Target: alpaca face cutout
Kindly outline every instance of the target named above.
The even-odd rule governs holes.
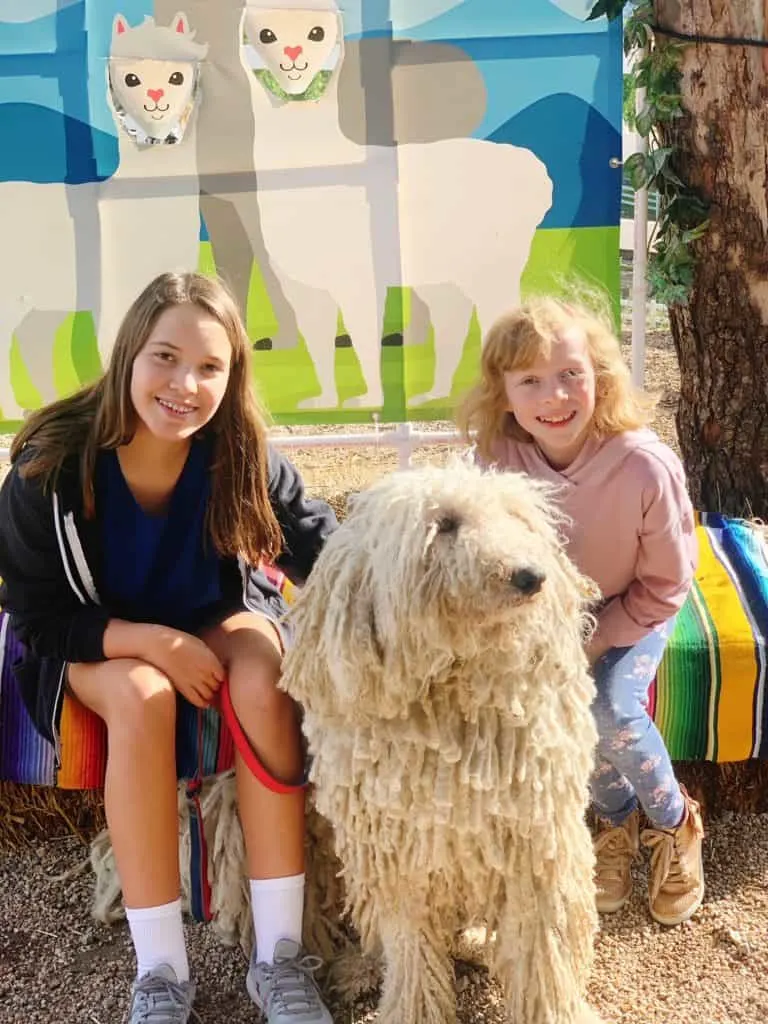
[[[185,122],[185,114],[190,107],[197,84],[196,65],[180,62],[146,60],[112,59],[110,66],[110,80],[116,108],[120,109],[154,141],[168,142],[180,140]],[[174,127],[182,129],[174,132]]]
[[[247,61],[255,69],[264,69],[271,74],[279,90],[292,97],[304,96],[322,72],[329,72],[338,61],[342,36],[340,16],[332,11],[310,10],[265,10],[246,7],[244,22]],[[267,87],[277,92],[267,81]]]
[[[199,94],[199,64],[207,52],[207,46],[195,43],[185,15],[175,15],[169,27],[156,26],[152,18],[147,18],[141,26],[132,29],[122,15],[117,15],[114,21],[112,47],[109,62],[109,87],[114,108],[119,124],[140,145],[175,144],[182,140]]]

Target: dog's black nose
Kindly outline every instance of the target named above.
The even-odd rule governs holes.
[[[546,578],[544,574],[536,570],[528,568],[523,568],[513,572],[510,577],[510,582],[512,586],[526,596],[531,596],[539,592]]]

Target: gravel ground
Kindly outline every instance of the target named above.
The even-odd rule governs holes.
[[[612,1024],[764,1024],[768,1017],[768,815],[724,818],[708,824],[706,844],[707,900],[693,923],[665,931],[649,919],[645,906],[645,861],[639,867],[633,901],[623,914],[603,920],[591,990],[592,1002]],[[64,882],[55,878],[80,863],[85,851],[76,838],[51,839],[4,854],[0,868],[0,1024],[115,1024],[122,1019],[134,964],[126,926],[97,925],[88,917],[92,882],[87,872]],[[245,962],[240,950],[221,947],[211,929],[189,923],[187,933],[191,963],[200,983],[197,1008],[202,1021],[244,1024],[258,1018],[244,991]],[[460,1024],[502,1024],[498,994],[483,972],[460,963],[457,968]],[[336,1024],[359,1024],[376,1019],[368,1006],[333,1007]]]
[[[708,889],[706,903],[692,924],[666,931],[651,921],[645,908],[645,863],[639,864],[634,899],[623,914],[603,920],[591,990],[593,1004],[612,1024],[764,1024],[768,1019],[768,815],[741,815],[708,822],[705,854]],[[52,838],[22,843],[16,851],[0,851],[0,1024],[117,1024],[122,1018],[134,966],[126,926],[104,927],[89,918],[91,881],[88,872],[64,881],[56,878],[79,864],[86,852],[75,838]],[[191,961],[199,980],[198,1011],[203,1022],[237,1024],[257,1020],[244,989],[245,962],[240,951],[221,947],[211,929],[191,924],[186,927]],[[310,487],[343,508],[346,494],[396,465],[391,449],[302,450],[293,454]],[[647,383],[661,398],[654,428],[676,448],[674,417],[678,385],[676,361],[664,323],[655,325],[648,336]],[[497,993],[482,972],[463,964],[456,966],[460,1024],[499,1024],[504,1020]],[[362,1024],[375,1019],[368,1006],[334,1007],[337,1024]],[[442,461],[450,449],[444,446],[420,449],[415,460]]]

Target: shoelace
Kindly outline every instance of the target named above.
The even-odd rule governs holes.
[[[170,1024],[175,1021],[186,1022],[189,1012],[197,1021],[202,1020],[193,1008],[190,1011],[188,994],[182,986],[160,976],[153,976],[142,981],[141,986],[135,993],[131,1019],[135,1024]]]
[[[265,1010],[268,1016],[274,1009],[288,1016],[299,1016],[304,1013],[317,1012],[322,1008],[314,976],[323,964],[322,958],[308,955],[301,958],[276,959],[274,964],[262,968],[267,990]]]
[[[663,888],[675,893],[684,892],[688,882],[688,873],[682,863],[675,841],[674,834],[661,828],[646,828],[643,832],[643,844],[652,850],[650,858],[650,897],[652,902]]]
[[[643,844],[653,850],[650,859],[651,876],[650,899],[654,900],[663,887],[674,894],[685,893],[694,879],[686,867],[677,844],[681,829],[670,830],[663,828],[644,828],[642,838]],[[699,818],[689,812],[687,820],[692,826],[695,837],[701,839],[703,832]]]
[[[691,883],[691,877],[684,864],[676,844],[677,834],[671,831],[656,829],[645,829],[642,834],[642,842],[652,850],[651,861],[651,883],[650,898],[654,902],[662,888],[676,894],[683,894]]]
[[[633,860],[636,855],[631,845],[629,836],[625,828],[618,827],[606,829],[600,832],[594,843],[594,850],[597,862],[596,866],[597,870],[598,880],[620,879],[624,870],[626,856]]]

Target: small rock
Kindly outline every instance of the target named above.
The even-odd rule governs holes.
[[[716,936],[720,943],[724,945],[728,945],[739,950],[749,950],[749,943],[744,939],[740,932],[735,929],[728,927],[723,927],[716,932]]]

